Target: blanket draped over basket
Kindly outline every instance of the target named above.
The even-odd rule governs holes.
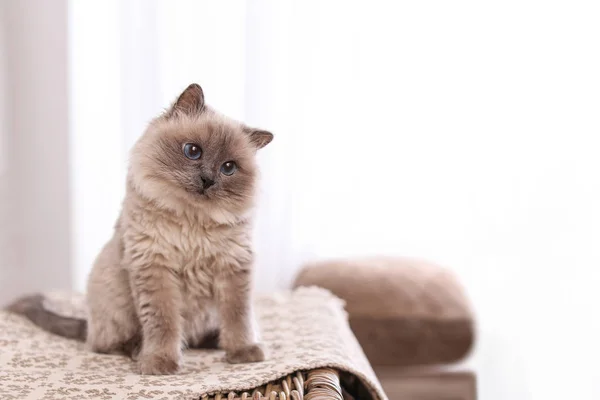
[[[7,399],[166,399],[196,399],[217,393],[248,391],[299,371],[308,371],[329,366],[349,377],[358,379],[376,400],[386,400],[385,396],[361,348],[349,327],[342,301],[325,290],[312,287],[298,289],[294,291],[260,295],[255,300],[262,341],[269,357],[262,363],[230,365],[224,361],[224,352],[220,350],[185,350],[181,369],[178,374],[167,376],[142,376],[137,373],[135,363],[125,356],[96,354],[87,350],[84,343],[56,336],[40,329],[24,318],[4,311],[0,311],[0,399]],[[85,316],[83,296],[77,294],[49,293],[44,307],[65,316]]]

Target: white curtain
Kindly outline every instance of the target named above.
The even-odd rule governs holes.
[[[0,0],[0,305],[21,293],[53,287],[59,289],[71,287],[70,242],[69,228],[70,224],[68,144],[68,103],[67,0],[34,0],[22,1]]]
[[[7,116],[7,97],[6,67],[4,62],[0,62],[0,226],[5,227],[10,226],[9,217],[9,168],[7,152],[8,143],[7,138],[8,136],[7,131],[8,127],[6,122]],[[3,277],[2,281],[12,278],[13,264],[9,230],[5,228],[0,229],[0,276]],[[0,60],[6,59],[6,53],[4,19],[0,19]],[[0,15],[5,14],[4,3],[0,3]]]
[[[465,285],[477,313],[480,335],[474,354],[466,363],[477,371],[481,399],[600,399],[600,321],[597,310],[600,303],[600,159],[597,155],[600,143],[600,8],[595,1],[416,2],[368,1],[150,1],[68,1],[70,216],[73,286],[81,290],[94,257],[110,234],[122,200],[127,152],[146,124],[188,84],[196,81],[204,87],[208,102],[229,115],[275,132],[276,140],[261,152],[262,181],[256,231],[258,291],[288,286],[301,263],[309,259],[384,253],[426,258],[453,269]]]

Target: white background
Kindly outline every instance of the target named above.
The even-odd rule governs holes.
[[[263,178],[256,233],[258,257],[257,288],[286,287],[303,261],[316,258],[387,253],[430,259],[454,270],[465,285],[478,316],[480,334],[476,350],[466,364],[477,371],[481,399],[600,399],[600,314],[600,156],[600,4],[591,1],[417,2],[250,1],[246,2],[140,1],[68,2],[69,30],[68,86],[70,130],[44,133],[58,137],[67,134],[70,151],[70,234],[73,287],[81,289],[94,256],[109,236],[122,198],[127,152],[149,119],[169,104],[186,85],[195,81],[203,85],[208,102],[230,115],[275,132],[276,140],[260,154]],[[25,251],[29,250],[26,234],[21,238]]]

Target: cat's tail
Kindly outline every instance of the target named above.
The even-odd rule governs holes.
[[[36,325],[47,331],[57,335],[72,339],[85,340],[87,333],[87,321],[83,319],[65,317],[57,314],[44,308],[44,296],[39,294],[19,298],[6,308],[7,311],[22,315],[26,317]]]

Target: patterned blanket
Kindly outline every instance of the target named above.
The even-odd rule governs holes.
[[[185,350],[182,369],[176,376],[142,376],[136,373],[135,365],[128,357],[113,355],[102,355],[89,352],[83,343],[56,336],[41,330],[24,318],[0,311],[0,399],[108,399],[196,399],[207,393],[247,390],[260,386],[296,371],[325,367],[332,367],[355,376],[363,382],[375,400],[386,400],[385,396],[360,346],[349,328],[343,302],[325,290],[314,288],[300,288],[295,291],[260,296],[256,300],[256,311],[261,329],[262,340],[268,353],[268,360],[260,363],[231,365],[224,361],[224,352],[217,350]],[[82,295],[49,294],[45,307],[66,316],[85,315]]]

